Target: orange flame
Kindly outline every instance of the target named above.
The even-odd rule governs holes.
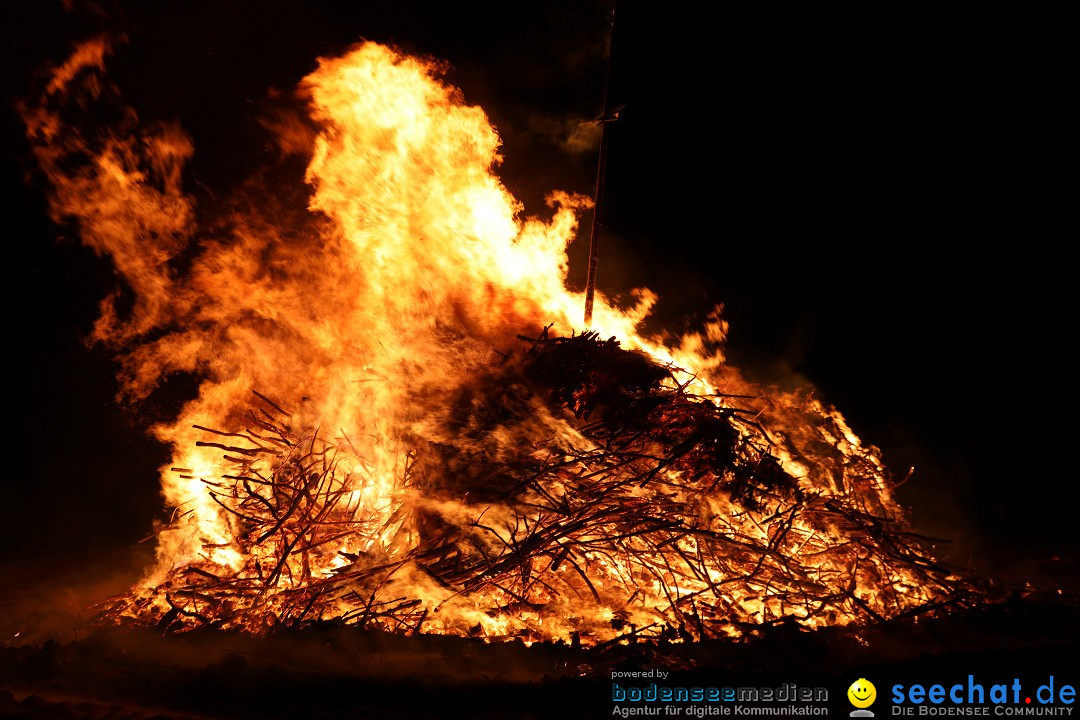
[[[74,217],[88,246],[110,256],[136,299],[129,314],[107,299],[92,337],[122,352],[125,395],[143,399],[169,374],[188,371],[202,378],[198,393],[174,422],[156,427],[155,434],[174,449],[174,460],[162,472],[163,493],[176,519],[159,533],[158,561],[143,585],[149,593],[176,568],[199,562],[221,574],[258,572],[273,559],[239,543],[228,511],[209,487],[236,466],[222,457],[222,443],[206,444],[206,429],[242,428],[253,390],[298,406],[287,420],[293,438],[313,448],[324,437],[338,447],[329,481],[350,520],[379,530],[341,539],[320,556],[320,566],[297,569],[295,577],[328,577],[358,554],[405,560],[416,535],[401,509],[434,508],[447,523],[496,525],[510,517],[499,503],[452,502],[401,482],[417,436],[433,443],[473,444],[496,458],[529,436],[555,438],[579,448],[590,445],[569,420],[538,404],[527,427],[497,427],[485,438],[452,437],[452,392],[513,348],[518,332],[537,334],[545,324],[564,336],[573,332],[584,298],[566,289],[566,250],[589,199],[560,192],[550,194],[551,218],[529,217],[493,172],[500,160],[498,135],[480,108],[465,104],[459,91],[441,82],[439,66],[369,42],[341,57],[322,60],[301,85],[318,131],[310,148],[308,215],[299,221],[275,219],[286,214],[266,197],[238,206],[226,224],[210,232],[194,227],[193,200],[182,193],[181,170],[194,148],[179,127],[140,128],[130,109],[124,126],[103,138],[85,137],[62,121],[76,99],[96,101],[115,92],[102,80],[107,44],[98,38],[83,45],[55,71],[39,105],[22,109],[38,158],[55,187],[51,208],[57,221]],[[838,413],[802,396],[773,395],[759,408],[782,468],[815,496],[859,496],[871,511],[900,521],[876,450],[863,446]],[[640,290],[635,306],[625,310],[598,294],[592,330],[685,370],[684,382],[703,396],[714,396],[718,387],[734,394],[757,395],[719,355],[725,328],[717,313],[699,334],[657,340],[637,334],[656,297]],[[536,637],[565,637],[576,628],[565,610],[492,614],[480,600],[462,598],[410,565],[398,570],[397,585],[441,616],[424,620],[424,631],[457,632],[476,627],[486,636],[501,636],[526,627]],[[590,558],[594,599],[617,598],[573,611],[593,616],[593,637],[606,637],[599,627],[620,612],[642,626],[655,620],[664,595],[639,568],[615,567],[619,558],[597,556]],[[854,594],[871,596],[884,584],[898,585],[916,604],[932,597],[911,578],[885,579],[868,561],[860,568],[822,557],[822,572],[850,578]],[[719,493],[700,512],[729,518],[747,536],[773,542],[752,514]],[[758,597],[721,598],[748,619],[799,613],[770,599],[767,588]],[[803,524],[791,517],[794,529],[784,541],[794,553],[818,538],[822,528]],[[708,577],[681,576],[679,592],[698,593],[726,582],[719,568]],[[641,597],[633,602],[613,591],[616,580],[636,573]]]

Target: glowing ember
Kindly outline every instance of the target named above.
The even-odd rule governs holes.
[[[173,372],[197,373],[200,391],[174,422],[154,430],[175,452],[161,479],[175,521],[160,529],[157,565],[109,617],[177,629],[207,624],[248,629],[331,620],[393,630],[596,643],[627,635],[697,640],[788,619],[809,626],[858,622],[926,611],[963,597],[907,532],[875,449],[863,446],[838,413],[804,396],[767,394],[745,383],[717,352],[724,328],[717,314],[702,334],[649,340],[635,331],[655,298],[645,291],[628,311],[598,295],[590,333],[575,334],[583,297],[565,289],[567,246],[587,199],[555,192],[550,220],[528,217],[494,174],[500,140],[483,112],[440,81],[438,67],[370,42],[320,66],[302,82],[315,132],[290,124],[281,147],[307,148],[308,214],[292,219],[274,190],[247,189],[228,220],[210,230],[195,227],[192,199],[182,193],[181,171],[194,146],[178,127],[141,128],[132,110],[113,133],[88,136],[64,116],[91,103],[117,102],[104,77],[106,42],[87,41],[54,73],[39,102],[22,110],[40,163],[54,184],[54,219],[77,221],[85,243],[111,258],[134,295],[130,309],[108,297],[92,336],[120,352],[126,395],[141,400]]]

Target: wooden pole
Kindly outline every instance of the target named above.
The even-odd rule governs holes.
[[[608,59],[603,102],[603,110],[599,122],[601,126],[601,135],[596,183],[594,195],[594,210],[591,230],[588,267],[585,296],[584,324],[587,329],[592,320],[598,259],[599,236],[602,223],[602,206],[604,190],[605,174],[609,134],[607,130],[608,123],[616,119],[610,108],[610,94],[614,63],[616,6],[617,2],[613,1],[611,13]]]

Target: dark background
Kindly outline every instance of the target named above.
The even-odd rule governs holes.
[[[1062,17],[887,11],[841,15],[765,13],[756,16],[669,3],[620,4],[611,103],[627,105],[612,130],[599,286],[610,293],[648,286],[662,296],[656,326],[693,327],[714,304],[723,303],[731,326],[728,357],[752,379],[789,388],[813,383],[822,399],[841,408],[860,437],[882,449],[886,463],[900,478],[914,465],[914,477],[897,491],[919,530],[955,541],[940,551],[986,575],[1050,589],[1075,573],[1078,498],[1072,459],[1072,224],[1064,220],[1066,182],[1074,165],[1066,153],[1066,128],[1075,128]],[[125,410],[114,404],[115,368],[107,354],[82,344],[104,292],[115,282],[110,267],[47,218],[46,185],[35,169],[13,104],[32,93],[41,67],[64,60],[74,42],[108,28],[128,36],[107,62],[110,77],[144,120],[177,119],[194,139],[197,154],[184,178],[192,194],[226,190],[276,153],[257,123],[270,88],[288,89],[313,69],[316,56],[339,54],[363,37],[449,61],[449,80],[488,112],[504,140],[503,181],[535,213],[552,188],[592,194],[596,151],[564,153],[543,129],[561,121],[596,117],[602,108],[609,3],[419,4],[232,2],[75,4],[20,2],[4,8],[4,284],[8,434],[0,525],[0,590],[63,572],[134,568],[149,548],[134,545],[163,513],[156,468],[169,458],[143,431],[162,407]],[[588,217],[571,251],[572,283],[583,285]]]

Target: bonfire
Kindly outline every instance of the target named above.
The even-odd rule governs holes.
[[[177,631],[204,626],[261,633],[276,628],[340,624],[390,631],[595,645],[649,638],[677,642],[749,634],[779,623],[811,628],[917,616],[971,603],[971,586],[938,565],[893,498],[893,480],[874,448],[863,444],[838,413],[807,392],[789,393],[753,386],[722,359],[724,325],[717,312],[699,333],[647,337],[638,330],[656,298],[645,289],[629,300],[597,295],[589,327],[578,326],[584,294],[567,289],[567,246],[590,199],[553,191],[547,219],[528,215],[497,178],[499,136],[484,114],[443,81],[444,67],[371,42],[341,57],[322,59],[297,91],[307,117],[269,123],[284,150],[305,157],[304,185],[285,191],[249,183],[210,226],[199,226],[182,178],[194,145],[177,125],[142,126],[134,110],[124,107],[118,128],[89,131],[76,118],[88,103],[122,104],[104,75],[111,44],[100,37],[80,45],[23,113],[38,159],[55,188],[50,203],[56,220],[76,222],[85,243],[112,259],[129,292],[106,299],[92,339],[113,348],[122,362],[125,399],[141,401],[175,372],[199,377],[198,395],[154,433],[174,449],[161,481],[172,519],[157,529],[157,562],[128,594],[109,603],[101,618]],[[299,192],[307,207],[289,208],[288,199]]]

